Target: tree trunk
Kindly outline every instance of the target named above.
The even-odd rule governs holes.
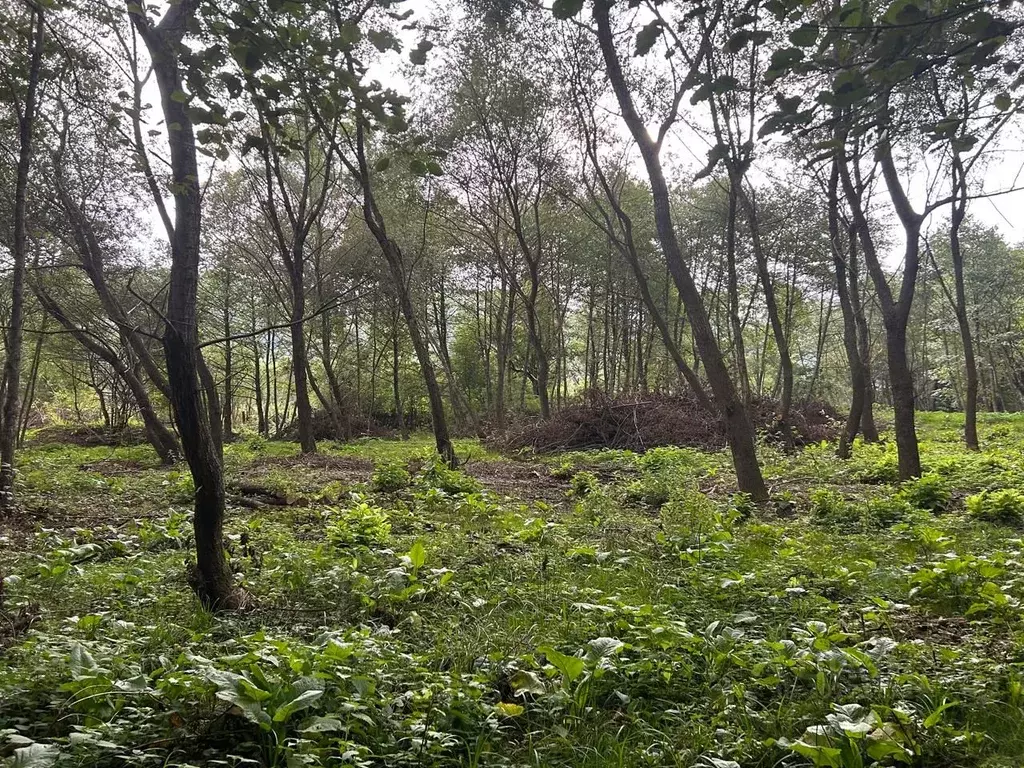
[[[33,290],[43,309],[51,316],[87,350],[106,362],[122,380],[131,392],[143,423],[147,437],[163,464],[168,465],[175,463],[181,455],[181,450],[174,436],[157,415],[145,386],[134,370],[123,362],[113,350],[73,323],[57,302],[38,285],[34,285]]]
[[[843,341],[849,367],[852,392],[850,410],[843,432],[840,436],[837,453],[840,458],[846,459],[850,457],[852,443],[861,425],[865,402],[865,372],[858,346],[858,338],[854,306],[852,301],[847,265],[840,237],[838,184],[839,180],[839,166],[834,162],[831,172],[828,189],[828,209],[829,229],[837,289],[843,318]],[[850,231],[849,246],[851,257],[855,249],[856,234]]]
[[[32,4],[34,22],[31,40],[32,47],[26,94],[18,119],[19,149],[15,190],[11,309],[8,325],[4,374],[7,384],[0,423],[0,513],[12,511],[15,507],[14,464],[20,415],[21,365],[24,329],[24,290],[28,245],[27,217],[28,213],[28,184],[33,153],[33,135],[45,31],[42,6]]]
[[[316,444],[313,432],[312,414],[307,377],[307,354],[303,318],[305,311],[305,303],[301,286],[293,286],[294,296],[290,330],[292,354],[292,366],[295,383],[296,409],[298,422],[298,435],[302,454],[311,454],[316,452]]]
[[[640,149],[648,174],[653,194],[655,219],[659,240],[674,281],[682,296],[694,335],[717,406],[724,422],[740,491],[748,494],[757,500],[765,500],[768,496],[755,449],[755,432],[746,410],[738,395],[717,343],[700,295],[680,248],[672,219],[669,190],[664,177],[659,156],[660,148],[651,138],[643,121],[635,107],[621,68],[609,19],[609,5],[607,0],[596,0],[593,13],[598,31],[598,38],[609,77],[627,126]]]
[[[785,445],[789,450],[794,448],[794,440],[789,420],[793,396],[794,382],[793,361],[790,353],[788,336],[780,317],[772,278],[768,268],[767,256],[763,251],[756,202],[746,190],[742,189],[742,179],[736,178],[735,186],[746,211],[751,234],[754,256],[760,278],[770,325],[778,352],[782,383],[782,389],[777,417],[777,428],[782,432]]]
[[[966,299],[963,253],[959,233],[966,214],[967,196],[966,176],[960,156],[955,154],[953,167],[954,185],[956,199],[953,205],[950,223],[950,247],[954,276],[955,298],[955,312],[961,337],[964,354],[965,378],[965,396],[964,400],[965,418],[965,444],[968,449],[974,451],[980,450],[977,428],[978,376],[973,337],[971,332]]]
[[[222,467],[200,396],[197,318],[197,295],[200,254],[201,204],[195,137],[192,122],[185,104],[176,98],[184,90],[177,52],[198,1],[185,0],[170,6],[159,23],[153,25],[135,0],[125,0],[131,21],[147,46],[160,92],[165,123],[177,129],[168,131],[172,186],[175,204],[166,328],[163,339],[170,389],[185,458],[189,465],[195,488],[194,519],[197,565],[190,581],[201,602],[212,610],[237,608],[244,602],[241,592],[236,589],[223,544],[225,497]]]

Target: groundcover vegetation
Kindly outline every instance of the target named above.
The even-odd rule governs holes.
[[[435,464],[427,438],[328,445],[319,456],[300,458],[297,444],[248,440],[227,446],[225,460],[231,504],[228,535],[232,568],[254,602],[248,611],[211,616],[189,590],[191,479],[179,469],[160,467],[150,447],[82,447],[41,443],[20,455],[19,489],[26,512],[3,524],[0,725],[5,766],[837,766],[1012,766],[1024,759],[1024,688],[1020,601],[1024,471],[1024,418],[984,416],[980,454],[961,449],[958,416],[926,414],[922,431],[925,475],[899,484],[892,445],[856,445],[851,461],[837,462],[833,444],[813,445],[789,456],[767,445],[760,448],[773,499],[764,506],[734,494],[727,455],[681,448],[567,453],[545,456],[498,456],[474,442],[458,443],[461,471]]]

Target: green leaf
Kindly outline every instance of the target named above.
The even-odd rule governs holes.
[[[285,722],[296,712],[309,707],[317,699],[321,697],[325,692],[321,689],[310,689],[303,692],[290,701],[278,708],[275,712],[273,718],[274,722]]]
[[[34,743],[14,750],[12,759],[6,764],[10,768],[49,768],[55,764],[60,754],[59,749],[56,745]]]
[[[1008,111],[1012,105],[1012,98],[1005,92],[997,95],[994,100],[994,105],[997,110],[1002,111]]]
[[[924,719],[923,724],[924,728],[931,728],[938,724],[942,719],[943,713],[952,707],[956,706],[960,703],[956,701],[944,701],[941,705],[934,710]]]
[[[585,666],[584,660],[578,657],[566,655],[549,646],[543,646],[538,648],[538,652],[543,653],[550,664],[554,667],[571,683],[583,673]]]
[[[816,43],[819,29],[817,24],[806,23],[801,25],[790,33],[789,38],[790,42],[795,46],[800,47],[811,47]]]
[[[427,53],[434,47],[433,43],[427,40],[421,40],[418,44],[416,48],[410,51],[409,57],[411,62],[416,65],[421,66],[425,64]]]
[[[510,679],[509,684],[515,691],[517,695],[522,695],[527,693],[531,693],[537,695],[543,695],[547,690],[544,684],[536,674],[530,671],[520,670]]]
[[[743,49],[751,40],[753,34],[748,30],[739,30],[730,37],[725,46],[730,53],[737,53]]]
[[[769,65],[769,70],[773,72],[780,73],[785,71],[801,61],[804,57],[804,52],[798,48],[792,47],[775,51],[772,55]]]
[[[790,745],[791,750],[809,759],[813,764],[819,768],[825,767],[830,768],[842,768],[842,754],[841,749],[830,747],[809,744],[802,740],[794,742]]]
[[[417,540],[409,551],[407,555],[413,568],[417,570],[425,564],[427,555],[422,541]]]
[[[367,36],[370,42],[378,51],[383,52],[390,50],[401,51],[401,46],[399,42],[392,33],[386,30],[376,29],[368,31]]]
[[[553,16],[557,19],[568,19],[573,17],[580,13],[584,4],[584,0],[554,0],[552,7]]]
[[[719,163],[727,157],[728,153],[728,146],[720,144],[711,148],[708,153],[708,159],[707,163],[703,169],[695,175],[694,180],[699,180],[707,177],[711,175]]]
[[[662,30],[662,24],[660,20],[655,20],[643,27],[637,35],[636,40],[635,56],[643,56],[647,54],[657,41],[661,34]]]
[[[314,717],[307,725],[299,730],[303,733],[321,733],[341,731],[344,730],[344,724],[339,720],[335,718],[325,717]]]
[[[625,643],[615,638],[609,637],[600,637],[587,642],[590,650],[589,654],[598,659],[610,656],[618,652],[624,647]]]
[[[374,170],[381,172],[385,171],[389,168],[391,160],[389,156],[384,156],[377,160],[374,166]]]
[[[496,705],[498,712],[507,717],[515,717],[521,715],[526,710],[523,706],[513,703],[501,702]]]
[[[88,672],[92,672],[99,667],[89,652],[80,644],[77,644],[72,648],[70,660],[71,668],[74,675],[78,676]]]
[[[189,95],[181,90],[179,89],[172,92],[170,96],[170,100],[180,103],[187,103],[190,99]]]

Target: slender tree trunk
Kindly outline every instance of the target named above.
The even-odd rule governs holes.
[[[290,330],[293,374],[294,378],[299,440],[302,454],[316,453],[316,444],[313,432],[312,413],[307,376],[307,368],[308,364],[304,324],[303,319],[305,312],[304,287],[293,283],[293,297]]]
[[[225,371],[223,405],[223,425],[222,430],[225,439],[229,441],[233,438],[233,412],[234,408],[233,397],[234,382],[233,377],[233,345],[231,339],[230,307],[231,295],[230,288],[231,284],[230,269],[225,269],[225,291],[223,311],[223,331],[225,339],[224,356]]]
[[[964,400],[965,416],[965,442],[967,449],[975,451],[980,450],[977,428],[978,376],[973,337],[971,332],[966,299],[963,252],[960,240],[960,229],[966,214],[967,196],[966,176],[960,156],[955,155],[953,169],[956,198],[954,202],[950,222],[950,248],[954,275],[955,295],[954,307],[963,346],[965,373],[965,396]]]
[[[621,68],[611,27],[608,0],[596,0],[593,14],[597,25],[599,42],[609,77],[625,121],[641,151],[652,189],[656,225],[660,242],[675,283],[682,296],[716,404],[723,419],[740,490],[758,500],[768,499],[768,492],[763,479],[755,448],[755,432],[746,409],[738,395],[717,343],[700,295],[680,248],[672,218],[669,190],[663,174],[659,153],[660,147],[651,138],[646,126],[637,111]]]
[[[24,329],[25,279],[28,245],[27,219],[28,215],[28,185],[33,153],[33,137],[45,31],[42,6],[32,4],[33,25],[31,43],[32,47],[25,98],[18,119],[19,149],[16,177],[14,208],[14,224],[11,308],[8,327],[4,373],[7,383],[0,423],[0,513],[11,512],[15,508],[14,465],[20,414],[21,368]]]
[[[850,411],[843,431],[840,437],[837,452],[839,458],[850,458],[851,446],[861,424],[865,403],[865,373],[858,345],[858,337],[855,312],[848,275],[848,265],[840,237],[838,184],[839,180],[839,166],[834,162],[830,177],[828,191],[828,208],[829,228],[836,281],[844,323],[843,330],[843,341],[849,367],[852,393]],[[849,235],[849,249],[852,256],[856,246],[856,235],[851,231]]]
[[[196,300],[199,274],[201,205],[195,136],[186,105],[176,98],[184,87],[177,53],[197,6],[196,0],[184,0],[170,6],[159,23],[153,24],[134,0],[126,0],[128,14],[148,49],[159,89],[165,122],[178,128],[168,132],[172,188],[175,200],[175,214],[171,240],[171,263],[166,323],[163,341],[172,400],[185,457],[190,467],[195,489],[194,524],[197,564],[190,582],[203,604],[214,610],[237,608],[244,600],[236,588],[223,545],[225,498],[222,465],[211,431],[211,421],[205,417],[199,384],[199,360]]]
[[[735,183],[730,182],[728,197],[728,209],[725,233],[727,269],[728,312],[731,331],[734,362],[741,395],[745,406],[749,407],[751,400],[751,394],[743,331],[740,315],[740,302],[736,255],[737,202],[739,191]]]
[[[39,286],[34,285],[33,290],[43,309],[51,316],[87,350],[97,357],[105,361],[127,386],[132,395],[144,425],[148,440],[164,464],[169,465],[175,463],[181,455],[181,450],[173,434],[158,417],[152,403],[145,385],[134,370],[123,362],[113,350],[73,323],[57,302]]]
[[[37,337],[29,373],[29,377],[26,387],[26,392],[21,409],[20,423],[17,440],[18,449],[23,446],[31,416],[31,411],[33,404],[38,377],[45,334],[40,332]],[[45,321],[41,331],[45,331]]]
[[[782,385],[779,409],[777,415],[777,428],[782,432],[785,445],[792,450],[794,446],[794,440],[789,420],[793,397],[794,377],[792,358],[790,352],[788,335],[779,314],[774,285],[768,266],[767,256],[763,249],[756,202],[746,190],[742,189],[742,179],[736,179],[735,186],[746,211],[752,239],[754,257],[760,278],[770,325],[779,357]]]

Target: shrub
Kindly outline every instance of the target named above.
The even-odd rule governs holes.
[[[589,495],[600,487],[599,481],[596,475],[590,472],[582,471],[574,474],[570,481],[570,494],[578,498],[583,498]]]
[[[452,469],[439,459],[422,475],[428,486],[441,490],[450,495],[457,495],[473,493],[480,491],[480,484],[476,479],[457,470]]]
[[[819,489],[811,493],[811,514],[816,522],[832,521],[849,516],[850,512],[849,506],[846,501],[839,493],[826,489]]]
[[[373,489],[379,492],[396,492],[409,486],[411,481],[410,474],[403,465],[397,462],[378,462],[375,467],[371,480]]]
[[[887,496],[869,501],[864,511],[864,521],[868,526],[876,528],[888,528],[913,516],[914,508],[909,501],[901,496]]]
[[[1009,524],[1016,524],[1024,520],[1024,494],[1014,489],[1004,489],[993,491],[984,491],[967,497],[966,504],[968,513],[981,520],[998,523]]]
[[[927,473],[919,478],[904,484],[901,496],[908,502],[917,508],[932,512],[941,512],[947,509],[951,500],[951,492],[945,480],[936,473]]]
[[[625,488],[625,501],[636,504],[643,504],[653,507],[661,507],[671,499],[674,491],[679,483],[670,481],[665,473],[656,473],[631,482]]]
[[[870,484],[880,484],[897,482],[899,478],[898,461],[897,456],[891,452],[886,454],[857,473],[857,478],[860,482]]]
[[[327,519],[326,533],[329,540],[334,546],[342,547],[360,545],[384,545],[390,537],[391,528],[386,512],[363,501],[350,508],[328,508],[325,512]]]

